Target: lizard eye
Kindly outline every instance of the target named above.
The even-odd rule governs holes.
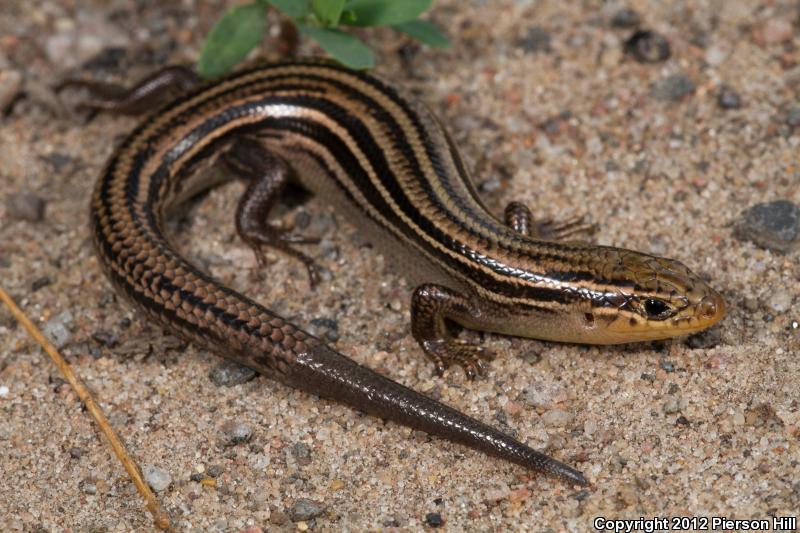
[[[671,313],[671,309],[666,303],[661,300],[653,298],[648,298],[644,303],[644,310],[648,318],[653,319],[660,319],[667,318]]]

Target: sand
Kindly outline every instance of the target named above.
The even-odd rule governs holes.
[[[34,320],[48,330],[97,398],[156,488],[178,531],[416,531],[438,527],[448,531],[591,531],[596,518],[685,517],[760,519],[790,515],[800,510],[800,328],[798,251],[778,253],[733,236],[743,209],[779,198],[800,204],[800,76],[797,2],[592,2],[438,1],[430,15],[454,41],[447,51],[415,46],[388,30],[364,32],[377,54],[378,74],[404,87],[430,106],[452,133],[488,205],[498,214],[511,199],[526,202],[540,215],[561,218],[584,213],[600,226],[595,241],[677,258],[710,281],[726,298],[730,311],[718,327],[696,338],[616,347],[588,347],[486,335],[484,343],[499,355],[487,376],[470,383],[457,368],[438,378],[409,333],[409,287],[341,216],[316,200],[277,213],[286,224],[310,215],[308,232],[322,235],[322,245],[307,249],[332,274],[311,293],[301,264],[271,252],[268,279],[259,279],[251,252],[235,235],[232,214],[242,187],[234,184],[216,191],[173,228],[176,243],[193,260],[229,285],[332,338],[337,349],[411,387],[507,431],[585,472],[594,485],[582,490],[452,444],[293,390],[261,377],[227,387],[210,378],[220,359],[161,332],[114,295],[94,256],[87,221],[88,195],[115,143],[137,123],[135,118],[99,116],[87,122],[79,116],[54,112],[41,88],[72,73],[128,82],[166,63],[196,60],[203,35],[225,7],[219,2],[150,3],[138,12],[133,2],[53,2],[13,5],[0,20],[0,66],[23,75],[28,92],[0,121],[0,281]],[[151,519],[95,427],[53,367],[6,311],[0,311],[0,520],[4,531],[148,531]],[[636,28],[653,30],[669,42],[670,58],[644,64],[623,49]],[[26,220],[5,205],[8,195],[28,190],[47,203],[41,221]],[[78,67],[105,47],[119,47],[85,69]],[[631,15],[618,15],[623,6],[634,10],[641,22],[629,27]],[[718,101],[723,85],[740,97],[726,95],[724,107]],[[305,43],[302,53],[320,53]]]

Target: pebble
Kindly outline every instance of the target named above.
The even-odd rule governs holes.
[[[689,336],[684,343],[690,348],[695,349],[708,349],[717,346],[721,341],[721,333],[719,328],[714,328]]]
[[[741,215],[739,221],[734,228],[734,236],[741,241],[749,240],[764,248],[777,252],[786,253],[796,245],[800,237],[800,207],[787,200],[778,200],[770,202],[757,204],[746,210]]]
[[[70,448],[69,453],[70,457],[74,459],[80,459],[84,454],[85,453],[83,449],[79,447],[74,447]]]
[[[722,109],[740,109],[742,106],[742,100],[740,94],[729,87],[725,86],[722,86],[717,97],[717,104]]]
[[[611,26],[618,28],[632,28],[638,26],[641,22],[641,17],[638,12],[629,7],[623,7],[614,13],[611,20]]]
[[[17,193],[11,193],[6,196],[6,210],[7,216],[13,220],[23,220],[33,222],[41,221],[44,217],[46,205],[46,201],[31,191],[22,191]]]
[[[97,493],[97,487],[94,481],[88,479],[84,479],[78,484],[82,492],[89,495],[93,495]]]
[[[22,89],[23,77],[19,71],[3,69],[0,72],[0,113],[5,113],[9,108],[19,94]]]
[[[788,126],[792,128],[796,128],[800,126],[800,106],[793,106],[788,109],[786,113],[785,122]]]
[[[299,442],[294,444],[291,448],[291,452],[298,464],[304,466],[310,464],[311,460],[311,451],[310,447],[306,444],[302,442]]]
[[[230,361],[223,361],[211,370],[209,376],[212,381],[218,386],[233,386],[245,383],[255,378],[257,373],[253,369]]]
[[[635,60],[641,63],[656,63],[666,61],[671,55],[670,45],[666,38],[661,34],[648,30],[638,30],[632,34],[625,43],[625,50],[634,57]]]
[[[47,338],[52,342],[55,347],[60,349],[68,343],[72,338],[72,334],[67,327],[73,320],[73,314],[69,311],[64,311],[49,320],[45,325],[43,331]]]
[[[31,292],[36,292],[42,288],[52,284],[52,280],[46,276],[38,278],[31,283]]]
[[[444,525],[444,521],[440,513],[436,512],[426,513],[425,522],[429,527],[436,528],[442,527]]]
[[[306,498],[301,498],[296,500],[292,507],[288,510],[288,514],[292,522],[306,521],[317,517],[324,513],[325,507],[321,502],[317,502]]]
[[[143,468],[143,475],[145,480],[154,491],[159,492],[166,490],[172,482],[172,478],[168,472],[154,466],[148,465]]]
[[[772,294],[767,301],[767,305],[770,309],[779,314],[785,313],[787,311],[791,308],[793,301],[793,295],[786,291],[772,291]]]
[[[542,417],[543,422],[548,426],[553,427],[564,427],[572,421],[573,415],[563,410],[557,409],[553,409],[543,414]]]
[[[661,369],[665,371],[666,372],[670,373],[675,371],[675,367],[673,362],[667,360],[663,360],[659,362]]]
[[[10,391],[9,387],[5,385],[1,385],[3,386],[0,386],[0,397],[6,397],[9,395]]]
[[[338,328],[338,323],[336,320],[328,318],[315,318],[310,321],[310,332],[317,336],[323,336],[329,341],[334,342],[339,339]]]
[[[526,52],[534,53],[551,51],[551,41],[552,39],[550,33],[539,26],[534,26],[528,30],[528,34],[518,42],[519,46]]]
[[[651,91],[651,95],[657,99],[663,101],[679,102],[684,98],[692,94],[695,90],[694,82],[687,76],[681,73],[677,73],[666,77],[654,84]]]
[[[231,420],[224,423],[221,429],[227,441],[228,445],[234,445],[246,442],[252,437],[252,429],[248,426],[234,420]]]
[[[730,50],[723,46],[715,45],[711,45],[706,51],[704,56],[705,60],[710,66],[714,67],[718,66],[724,62],[730,54]]]

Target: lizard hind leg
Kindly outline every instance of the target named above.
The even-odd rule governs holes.
[[[238,177],[245,179],[249,183],[239,202],[236,213],[236,230],[241,239],[253,249],[259,266],[262,270],[267,265],[263,252],[264,247],[276,249],[300,261],[306,266],[311,287],[315,287],[319,280],[319,271],[313,259],[295,249],[292,245],[318,243],[320,239],[296,234],[289,229],[273,225],[268,222],[268,215],[289,180],[291,170],[284,160],[268,151],[256,138],[242,137],[234,141],[230,148],[220,155],[220,162]]]
[[[178,95],[200,84],[200,78],[193,70],[182,66],[175,65],[165,67],[142,79],[129,88],[116,84],[76,79],[67,79],[53,88],[58,93],[66,89],[83,89],[88,92],[89,99],[79,102],[78,106],[95,112],[100,111],[114,114],[133,115],[143,114],[156,108]]]
[[[550,241],[559,241],[579,235],[589,235],[594,233],[597,228],[596,224],[588,222],[585,216],[581,215],[560,221],[549,219],[534,219],[531,211],[526,205],[519,202],[512,201],[507,206],[504,213],[506,224],[515,231],[532,238]]]

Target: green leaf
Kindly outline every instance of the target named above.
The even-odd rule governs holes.
[[[291,18],[297,19],[305,17],[311,13],[310,9],[309,0],[267,0],[267,2]]]
[[[450,46],[449,40],[436,25],[427,21],[419,19],[392,25],[393,28],[423,43],[435,48],[445,48]]]
[[[345,6],[346,10],[352,11],[355,15],[355,20],[351,25],[362,26],[376,26],[397,24],[415,19],[431,6],[432,0],[348,0]]]
[[[354,25],[357,20],[356,13],[351,10],[345,9],[342,13],[340,20],[340,24],[350,25]]]
[[[250,51],[260,43],[263,37],[266,23],[266,12],[260,4],[254,3],[231,8],[215,25],[209,33],[205,40],[197,67],[199,74],[204,78],[212,78],[220,76],[228,72],[239,62],[245,58]]]
[[[300,33],[313,39],[335,59],[350,68],[359,69],[371,68],[374,64],[374,58],[371,50],[355,36],[337,29],[329,28],[319,28],[298,24]]]
[[[311,0],[312,7],[315,15],[323,25],[332,27],[338,25],[344,6],[346,0]]]

